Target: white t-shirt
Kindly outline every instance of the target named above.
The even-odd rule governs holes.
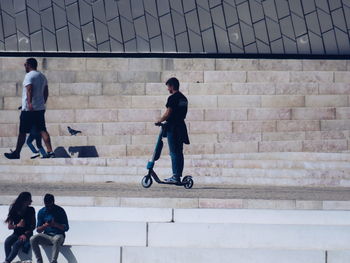
[[[47,84],[47,80],[46,78],[41,72],[33,70],[33,71],[28,72],[25,76],[23,83],[22,102],[22,111],[29,111],[28,103],[27,102],[27,91],[26,86],[30,85],[31,83],[32,87],[32,100],[33,110],[36,111],[45,110],[44,89]]]

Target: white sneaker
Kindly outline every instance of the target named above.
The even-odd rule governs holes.
[[[31,159],[34,159],[40,156],[40,153],[33,153],[31,157]]]

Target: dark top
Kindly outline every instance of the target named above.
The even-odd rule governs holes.
[[[44,233],[52,236],[57,234],[61,234],[65,235],[65,232],[69,230],[69,226],[67,216],[65,211],[62,207],[55,205],[50,209],[44,207],[38,211],[38,218],[37,227],[41,227],[44,223],[53,221],[54,220],[56,223],[64,225],[64,229],[63,231],[57,228],[53,227],[47,227],[44,231]]]
[[[188,101],[186,97],[180,92],[177,92],[168,97],[168,99],[166,105],[167,108],[171,108],[171,113],[168,119],[167,120],[167,130],[173,132],[177,140],[179,140],[181,143],[190,144],[186,125],[184,120],[185,120],[187,114],[188,106]]]
[[[186,117],[188,105],[188,101],[186,97],[180,92],[177,92],[168,97],[168,99],[166,105],[167,108],[171,108],[172,110],[171,114],[167,121],[170,124],[178,124],[182,122],[183,122]]]
[[[25,211],[22,213],[21,214],[17,213],[13,215],[12,216],[12,220],[13,224],[17,224],[23,219],[25,223],[25,226],[23,227],[16,227],[14,230],[14,234],[18,235],[19,236],[24,234],[28,237],[32,236],[33,235],[33,231],[35,228],[35,209],[32,207],[27,207]]]

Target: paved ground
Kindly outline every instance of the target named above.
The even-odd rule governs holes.
[[[148,197],[159,198],[163,197],[186,198],[203,198],[226,199],[256,199],[279,200],[313,200],[318,201],[329,200],[346,201],[350,200],[350,188],[328,188],[294,187],[255,187],[233,186],[222,186],[218,185],[212,186],[205,186],[195,185],[192,189],[188,190],[182,187],[174,186],[168,186],[153,184],[151,188],[145,189],[140,185],[126,185],[113,183],[87,184],[26,184],[2,183],[0,186],[0,195],[16,195],[22,191],[29,191],[34,195],[42,195],[48,192],[62,196],[92,196],[115,197]]]

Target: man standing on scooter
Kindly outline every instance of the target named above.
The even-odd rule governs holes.
[[[181,178],[184,166],[183,144],[190,144],[186,126],[185,121],[186,116],[188,107],[188,100],[179,90],[180,85],[178,79],[173,77],[171,78],[165,83],[168,88],[169,93],[172,94],[168,98],[166,105],[167,110],[164,114],[158,121],[158,123],[165,121],[167,121],[165,127],[168,142],[172,165],[173,176],[164,181],[172,183],[177,183],[181,182]]]

